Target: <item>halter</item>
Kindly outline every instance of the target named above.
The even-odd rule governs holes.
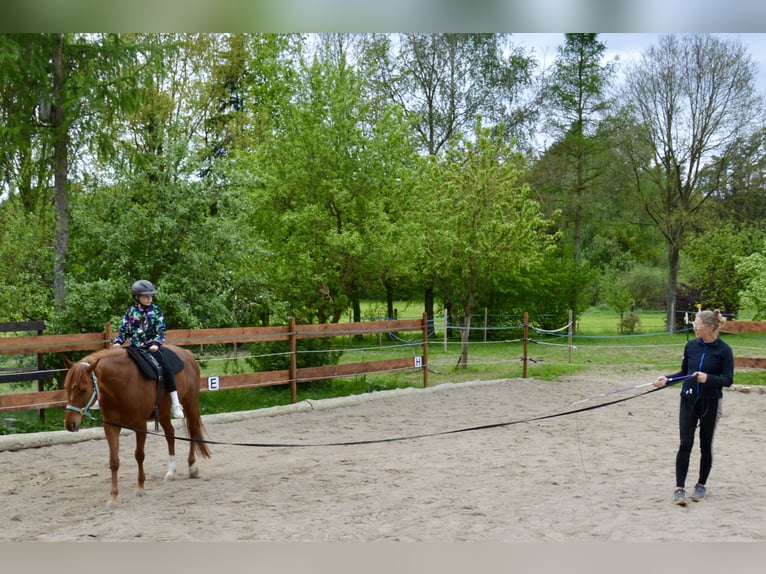
[[[93,393],[84,407],[77,407],[70,404],[66,404],[66,410],[70,410],[76,412],[81,415],[90,417],[89,409],[92,405],[97,399],[98,395],[98,383],[96,374],[94,369],[91,373],[93,381],[94,388],[93,389]],[[86,362],[82,362],[81,364],[86,366],[90,366],[90,364]]]

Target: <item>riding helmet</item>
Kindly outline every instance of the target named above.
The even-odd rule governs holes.
[[[153,295],[157,293],[157,291],[153,283],[147,280],[142,279],[135,282],[132,286],[131,291],[134,298],[140,295]]]

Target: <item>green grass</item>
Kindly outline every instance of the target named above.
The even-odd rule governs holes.
[[[664,334],[664,314],[641,312],[641,332],[631,335],[618,335],[619,315],[600,309],[593,309],[584,315],[577,325],[577,332],[570,350],[566,333],[554,335],[531,332],[528,347],[527,378],[555,381],[573,373],[590,372],[613,375],[617,381],[622,374],[645,373],[647,383],[660,374],[675,372],[680,368],[681,354],[690,333]],[[470,344],[467,369],[456,368],[460,352],[460,342],[455,338],[444,343],[441,325],[437,319],[437,334],[429,343],[429,385],[522,377],[523,371],[521,331],[493,332],[493,336],[502,340],[484,342],[481,334]],[[297,400],[329,398],[404,387],[423,387],[422,370],[378,373],[355,377],[298,384]],[[200,402],[202,414],[258,409],[290,404],[290,388],[286,386],[239,389],[200,393]],[[367,336],[361,339],[336,338],[343,349],[342,363],[358,362],[400,357],[413,357],[422,353],[421,345],[417,343],[420,333],[400,333],[401,339],[393,340],[387,337]],[[2,418],[17,418],[15,432],[35,432],[63,429],[64,409],[45,409],[45,424],[38,421],[38,411],[3,413]],[[250,371],[241,357],[225,357],[196,352],[204,376]],[[724,334],[724,338],[734,349],[738,356],[766,357],[766,334]],[[734,383],[744,385],[764,385],[764,371],[736,371]],[[399,305],[400,318],[417,317],[416,309]],[[0,423],[0,434],[14,432]],[[408,336],[413,342],[406,345]]]

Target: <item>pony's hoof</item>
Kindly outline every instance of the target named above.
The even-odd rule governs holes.
[[[163,480],[166,482],[174,481],[175,479],[175,474],[171,473],[167,473],[164,477]]]
[[[194,466],[190,466],[189,469],[189,477],[192,478],[198,478],[199,476],[199,470],[197,466],[196,465]]]

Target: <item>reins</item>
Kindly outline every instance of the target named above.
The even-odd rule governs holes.
[[[527,418],[436,432],[389,438],[319,443],[272,443],[250,442],[226,442],[174,436],[177,440],[215,445],[266,448],[305,448],[355,446],[399,442],[469,432],[499,428],[556,418],[593,410],[624,402],[661,390],[662,386],[638,394],[609,401],[552,414],[540,415]],[[166,437],[164,433],[150,431],[91,417],[101,422],[136,432],[143,432],[150,435]],[[618,390],[608,394],[630,390],[646,386],[647,384]],[[667,380],[674,383],[691,376],[683,376]],[[592,397],[572,404],[578,404],[596,397]]]

